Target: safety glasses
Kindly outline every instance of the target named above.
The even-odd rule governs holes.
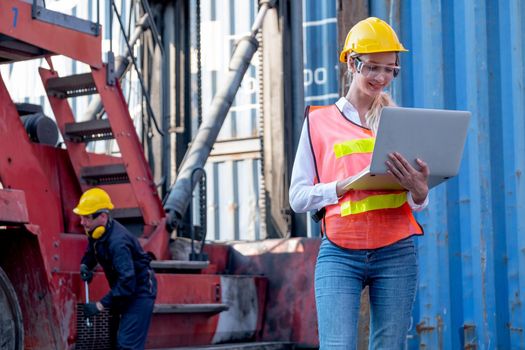
[[[357,72],[368,78],[374,78],[382,74],[386,77],[390,79],[395,78],[399,73],[401,67],[399,66],[385,65],[373,63],[362,61],[359,57],[355,57],[354,59],[356,63],[356,68]]]

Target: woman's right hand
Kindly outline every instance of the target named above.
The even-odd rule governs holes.
[[[416,162],[420,169],[416,169],[400,154],[396,152],[389,154],[390,159],[386,163],[389,169],[387,172],[396,178],[399,184],[409,191],[410,191],[415,204],[422,204],[427,197],[429,189],[428,186],[428,179],[430,172],[428,165],[422,159],[416,159]]]

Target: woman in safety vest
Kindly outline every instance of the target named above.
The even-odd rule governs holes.
[[[351,178],[370,164],[380,111],[383,106],[395,105],[384,90],[399,73],[399,52],[407,51],[400,42],[394,30],[385,22],[377,18],[371,17],[357,23],[349,32],[339,59],[347,65],[351,81],[348,93],[333,105],[320,108],[307,108],[305,119],[293,169],[290,190],[290,205],[295,212],[317,211],[321,213],[323,237],[315,269],[315,293],[321,349],[356,349],[361,292],[365,286],[369,286],[370,306],[370,349],[404,349],[416,292],[418,269],[413,236],[423,231],[411,213],[427,207],[429,169],[424,161],[417,159],[418,170],[411,166],[401,154],[393,153],[387,163],[389,171],[407,191],[344,190]]]

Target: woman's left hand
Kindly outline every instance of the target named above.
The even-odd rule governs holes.
[[[386,164],[389,169],[387,172],[396,178],[399,184],[409,191],[410,191],[413,199],[416,204],[420,204],[423,203],[428,194],[428,183],[429,169],[427,164],[422,159],[416,159],[417,164],[421,167],[417,171],[400,153],[395,152],[389,154],[390,160],[386,161]]]

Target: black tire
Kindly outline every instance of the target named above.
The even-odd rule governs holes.
[[[24,347],[23,321],[20,306],[14,289],[9,279],[2,269],[0,267],[0,350],[22,350]]]

